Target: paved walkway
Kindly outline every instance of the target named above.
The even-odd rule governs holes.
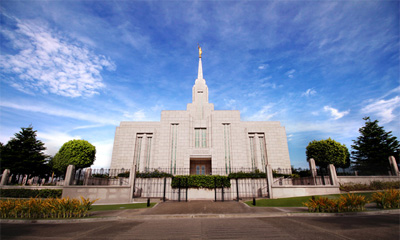
[[[269,217],[300,216],[330,216],[353,215],[365,215],[388,214],[396,214],[400,213],[400,210],[380,211],[375,209],[375,211],[351,213],[309,213],[306,207],[251,207],[242,202],[229,201],[225,202],[201,201],[191,201],[187,202],[160,202],[155,207],[147,209],[130,209],[110,211],[101,211],[93,212],[91,215],[99,219],[109,220],[113,219],[117,220],[130,219],[169,219],[174,218],[178,219],[185,218],[246,218]]]

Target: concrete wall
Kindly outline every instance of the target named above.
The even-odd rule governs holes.
[[[30,189],[34,190],[51,189],[63,189],[63,186],[26,186],[28,185],[22,186],[17,186],[7,185],[3,185],[5,186],[1,186],[0,189]]]
[[[88,199],[92,200],[98,199],[95,204],[104,203],[130,203],[132,199],[130,196],[130,192],[131,190],[130,186],[69,186],[63,188],[63,193],[62,197],[77,198],[78,200],[81,196],[85,198],[90,198]]]
[[[291,197],[306,196],[319,195],[334,194],[338,194],[340,193],[339,186],[329,186],[325,185],[325,186],[321,185],[323,186],[272,186],[272,194],[271,198],[284,198]]]
[[[400,177],[398,176],[339,176],[337,177],[340,184],[353,183],[368,184],[373,181],[400,181]]]

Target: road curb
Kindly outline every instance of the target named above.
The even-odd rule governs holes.
[[[44,219],[27,220],[9,219],[0,219],[0,223],[27,223],[48,224],[71,223],[96,222],[111,221],[122,221],[145,220],[157,220],[180,219],[193,219],[216,218],[259,218],[282,217],[335,217],[342,216],[340,217],[351,216],[364,216],[379,215],[400,214],[400,209],[394,209],[392,210],[383,210],[363,212],[356,212],[334,213],[300,213],[290,212],[270,213],[266,213],[258,214],[260,213],[246,214],[177,214],[155,215],[134,215],[130,217],[119,217],[121,216],[104,217],[77,219],[52,220]]]

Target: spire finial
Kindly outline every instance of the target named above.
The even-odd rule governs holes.
[[[199,57],[200,58],[201,58],[202,52],[202,50],[198,42]]]

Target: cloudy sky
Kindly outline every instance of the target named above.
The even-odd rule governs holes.
[[[209,88],[209,99],[217,110],[240,109],[242,120],[279,121],[286,127],[291,161],[295,167],[307,167],[305,148],[310,141],[331,138],[349,146],[359,136],[358,129],[364,125],[363,117],[370,116],[396,136],[400,137],[399,117],[400,113],[399,60],[399,1],[88,1],[17,1],[2,0],[0,4],[1,19],[0,40],[1,47],[0,64],[1,103],[0,141],[5,143],[22,127],[32,125],[47,148],[48,153],[54,155],[64,142],[73,139],[86,139],[97,147],[96,167],[109,167],[115,130],[120,121],[159,121],[161,110],[185,110],[187,103],[191,102],[191,89],[197,76],[198,53],[197,43],[201,44],[203,51],[203,72]]]

